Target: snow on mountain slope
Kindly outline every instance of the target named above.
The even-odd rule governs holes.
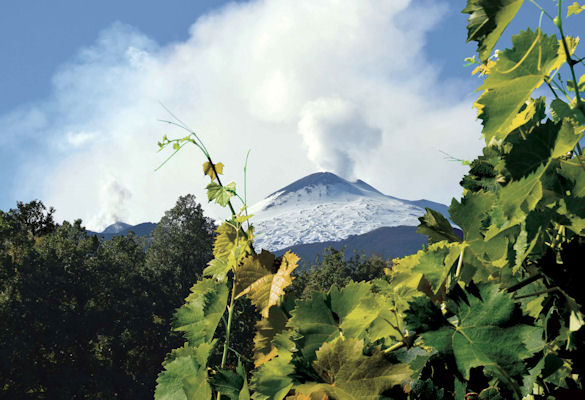
[[[318,242],[343,240],[352,235],[360,235],[381,227],[405,225],[414,226],[419,225],[418,217],[424,215],[425,211],[421,203],[444,213],[447,207],[441,204],[424,200],[412,201],[400,199],[385,195],[363,181],[350,182],[328,171],[309,175],[273,193],[263,200],[249,208],[249,213],[254,214],[254,222],[256,235],[255,245],[258,249],[263,248],[273,251],[294,245]]]

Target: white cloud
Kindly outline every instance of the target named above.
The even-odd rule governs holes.
[[[118,24],[104,31],[93,46],[83,50],[55,74],[53,95],[46,101],[0,118],[0,124],[24,137],[32,132],[48,141],[47,157],[38,158],[20,168],[21,184],[16,190],[20,199],[38,191],[38,180],[44,182],[41,198],[66,219],[83,218],[90,229],[99,229],[121,217],[129,224],[158,219],[182,194],[192,192],[204,203],[206,182],[201,173],[202,156],[194,148],[182,151],[159,172],[152,171],[169,153],[156,154],[156,143],[165,132],[171,137],[184,134],[155,120],[168,117],[158,102],[162,102],[200,134],[216,161],[226,163],[226,179],[243,183],[242,170],[246,150],[252,149],[249,164],[248,197],[251,204],[284,185],[318,169],[329,169],[351,178],[359,177],[386,193],[405,198],[425,198],[447,202],[450,197],[459,193],[458,183],[465,169],[444,159],[439,150],[470,159],[480,150],[479,132],[470,100],[443,94],[455,92],[437,80],[435,72],[423,53],[424,37],[441,13],[440,4],[428,2],[426,9],[414,8],[408,0],[260,0],[230,5],[198,19],[191,28],[189,40],[162,47],[130,27]],[[213,217],[225,217],[227,213],[211,205],[205,207]],[[14,115],[35,117],[28,125]]]

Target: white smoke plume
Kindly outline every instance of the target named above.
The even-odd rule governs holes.
[[[426,34],[440,19],[444,2],[428,2],[420,9],[407,0],[257,0],[223,7],[194,21],[188,41],[161,46],[129,26],[116,24],[102,32],[95,44],[81,51],[55,73],[53,93],[47,100],[0,115],[0,127],[24,141],[33,137],[44,150],[19,168],[20,185],[12,190],[21,201],[33,195],[57,209],[57,217],[69,219],[82,218],[90,229],[98,230],[120,218],[129,223],[158,220],[180,195],[194,192],[202,203],[206,203],[205,188],[207,181],[201,174],[202,157],[194,148],[182,151],[158,172],[153,171],[169,153],[156,153],[156,142],[166,133],[170,137],[185,134],[156,120],[170,118],[159,103],[164,104],[200,134],[214,158],[226,164],[224,181],[243,183],[242,169],[246,152],[251,149],[247,193],[250,204],[294,180],[320,169],[328,169],[350,178],[361,178],[387,194],[408,198],[425,198],[445,202],[460,192],[458,183],[466,168],[443,159],[441,151],[463,158],[473,158],[482,146],[470,100],[457,93],[457,88],[438,81],[436,69],[423,53]],[[225,218],[227,213],[207,203],[204,208],[214,217]]]

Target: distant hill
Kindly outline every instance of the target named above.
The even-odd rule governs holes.
[[[104,239],[105,240],[109,240],[116,236],[123,236],[127,234],[132,231],[138,236],[144,237],[148,237],[157,225],[151,222],[141,223],[133,226],[122,222],[116,222],[106,228],[103,232],[99,232],[87,231],[88,236],[95,235]]]
[[[346,259],[351,258],[354,254],[354,249],[359,254],[364,254],[368,256],[375,255],[385,259],[392,259],[409,255],[415,253],[422,248],[423,244],[427,244],[427,236],[417,233],[417,227],[411,226],[398,226],[396,227],[382,227],[361,235],[353,235],[346,239],[338,241],[329,241],[296,245],[285,248],[274,252],[277,256],[283,255],[286,251],[290,250],[297,254],[301,259],[305,267],[309,267],[315,262],[317,255],[322,254],[324,249],[331,247],[337,250],[341,250],[344,246],[346,248],[345,255]],[[462,238],[462,233],[459,229],[455,228],[455,232]]]
[[[347,260],[354,254],[354,250],[357,250],[358,254],[377,255],[383,258],[392,258],[401,257],[415,253],[422,248],[422,245],[427,243],[427,236],[416,233],[417,227],[411,226],[398,226],[396,227],[382,227],[361,235],[353,235],[345,239],[337,241],[329,241],[295,245],[276,251],[275,254],[279,256],[290,250],[296,253],[302,260],[305,266],[307,267],[313,264],[318,254],[322,254],[323,250],[331,246],[337,250],[346,247],[345,255]]]

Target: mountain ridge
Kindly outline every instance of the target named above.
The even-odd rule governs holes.
[[[273,251],[301,244],[346,240],[350,235],[361,235],[384,226],[418,226],[418,218],[427,212],[424,208],[428,207],[440,212],[448,217],[448,206],[425,199],[417,200],[408,200],[386,195],[362,180],[351,182],[330,172],[318,172],[306,176],[272,193],[262,200],[249,208],[249,212],[254,215],[254,221],[257,247]]]

